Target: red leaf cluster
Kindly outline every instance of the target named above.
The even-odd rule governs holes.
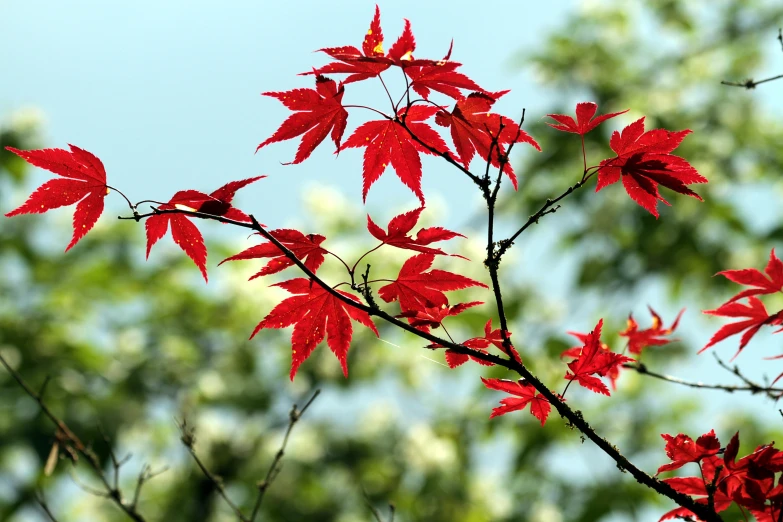
[[[627,322],[627,328],[617,335],[628,338],[628,351],[632,354],[638,355],[642,353],[643,349],[649,346],[661,346],[672,342],[672,339],[664,339],[663,336],[667,336],[674,332],[678,325],[684,309],[680,311],[671,326],[667,328],[663,328],[663,323],[660,317],[649,305],[648,308],[653,318],[652,325],[649,329],[638,330],[638,324],[630,314]]]
[[[566,372],[565,379],[578,382],[578,384],[594,392],[610,396],[609,390],[599,377],[606,377],[613,373],[618,371],[620,366],[627,362],[635,362],[633,359],[618,353],[611,352],[601,343],[600,339],[603,320],[601,319],[591,333],[586,336],[584,344],[575,360],[567,364],[570,371]]]
[[[775,480],[776,473],[783,471],[783,453],[770,445],[758,446],[754,452],[738,460],[739,437],[737,432],[723,451],[713,430],[694,441],[686,435],[680,434],[675,437],[665,434],[661,436],[666,440],[666,452],[672,463],[661,466],[657,473],[674,470],[690,463],[699,464],[700,476],[667,478],[663,480],[678,492],[697,497],[696,502],[708,505],[710,493],[716,513],[724,511],[734,502],[747,509],[761,522],[776,522],[783,505],[783,476]],[[679,507],[663,515],[660,520],[689,517],[694,520],[700,520],[689,509]]]

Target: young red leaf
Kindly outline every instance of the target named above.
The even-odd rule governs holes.
[[[755,287],[743,291],[731,298],[728,302],[730,303],[746,297],[774,293],[783,290],[783,261],[776,257],[774,247],[770,254],[769,260],[765,268],[765,272],[769,279],[756,269],[725,270],[715,275],[722,275],[731,281],[746,286]]]
[[[201,272],[205,280],[208,281],[206,267],[207,252],[201,233],[185,214],[166,213],[150,216],[145,223],[147,242],[146,256],[148,259],[152,246],[164,236],[170,226],[174,241],[194,262]],[[259,176],[251,178],[230,182],[209,194],[193,190],[178,191],[167,203],[158,206],[157,210],[182,210],[206,213],[214,215],[223,216],[239,221],[249,222],[250,218],[245,213],[231,205],[236,192],[235,191],[266,176]]]
[[[609,396],[610,392],[606,386],[596,375],[604,377],[624,363],[629,362],[634,362],[634,359],[601,348],[600,336],[603,323],[601,318],[594,330],[586,338],[585,344],[577,358],[568,364],[570,371],[566,373],[565,380],[575,380],[582,386],[595,392]]]
[[[529,403],[531,406],[530,413],[539,420],[543,427],[551,410],[551,405],[547,399],[540,393],[537,394],[533,385],[523,380],[517,382],[501,379],[486,379],[482,377],[481,379],[483,383],[487,388],[508,393],[515,396],[501,399],[502,406],[494,408],[490,416],[490,419],[510,412],[524,409]]]
[[[432,264],[435,258],[433,254],[422,253],[409,258],[402,266],[397,279],[393,282],[380,288],[377,294],[386,302],[398,301],[402,312],[425,310],[427,307],[448,305],[448,299],[443,292],[462,289],[474,286],[488,287],[484,284],[464,276],[437,269],[426,271]]]
[[[546,115],[557,121],[559,124],[547,123],[550,127],[566,132],[575,133],[583,136],[595,128],[601,123],[618,115],[628,112],[628,109],[620,112],[605,114],[593,119],[597,110],[597,104],[590,102],[577,103],[576,110],[576,122],[571,116],[556,114],[550,114]]]
[[[715,344],[729,337],[746,330],[740,341],[739,349],[732,359],[738,355],[763,325],[783,325],[783,310],[773,315],[769,314],[761,301],[753,296],[749,296],[747,305],[736,302],[727,302],[717,309],[704,311],[703,313],[718,316],[740,318],[748,318],[741,321],[724,325],[712,336],[708,343],[697,353],[701,353]]]
[[[415,105],[408,110],[404,107],[399,110],[397,118],[405,122],[407,129],[398,121],[394,119],[375,120],[367,122],[358,127],[339,149],[366,147],[364,155],[363,172],[363,197],[365,201],[370,187],[384,172],[390,163],[400,180],[413,191],[423,205],[424,197],[421,188],[422,164],[418,153],[435,154],[412,138],[411,133],[437,151],[446,152],[448,147],[438,133],[427,124],[422,122],[435,114],[439,108]]]
[[[675,438],[667,434],[661,434],[661,436],[666,442],[665,450],[672,463],[660,466],[656,474],[677,469],[688,463],[695,462],[699,462],[706,457],[716,455],[720,449],[720,444],[713,430],[699,437],[695,442],[688,436],[684,434],[678,434]]]
[[[250,337],[251,339],[263,328],[282,328],[294,325],[292,336],[292,363],[290,379],[293,380],[298,368],[311,354],[317,345],[326,337],[328,346],[338,359],[345,376],[348,376],[347,355],[353,333],[351,318],[370,329],[378,336],[378,332],[369,315],[365,312],[345,303],[327,291],[318,284],[305,278],[298,278],[273,285],[284,289],[293,295],[280,303],[257,325]],[[360,301],[350,293],[337,291],[342,295],[354,301]]]
[[[467,168],[476,153],[486,161],[490,159],[490,149],[492,149],[491,165],[500,167],[500,155],[505,154],[506,146],[514,142],[528,143],[540,151],[540,147],[535,140],[518,127],[517,123],[503,116],[488,112],[497,99],[506,92],[496,93],[473,92],[465,98],[457,101],[452,112],[441,111],[436,114],[436,123],[445,127],[450,127],[453,141],[461,163]],[[506,161],[503,171],[517,190],[517,180],[510,163]],[[493,137],[497,137],[497,144],[493,147]]]
[[[686,186],[709,181],[702,176],[683,158],[670,154],[691,131],[687,130],[673,132],[662,129],[644,131],[644,116],[624,128],[622,133],[615,131],[610,138],[610,146],[617,156],[602,161],[599,168],[596,192],[622,179],[625,190],[634,201],[658,218],[657,201],[670,205],[658,192],[658,184],[677,192],[701,200],[700,196]]]
[[[442,322],[446,317],[459,315],[467,309],[485,303],[478,301],[464,303],[459,303],[453,306],[447,305],[427,307],[421,310],[403,312],[397,317],[406,317],[411,325],[422,330],[429,331],[429,328],[436,328],[440,326]]]
[[[628,351],[633,354],[641,354],[644,348],[651,346],[661,346],[670,343],[672,339],[663,339],[662,336],[670,335],[677,327],[680,319],[685,309],[681,310],[672,324],[669,328],[664,328],[661,318],[649,305],[648,308],[653,318],[653,322],[652,327],[644,330],[638,330],[638,323],[629,315],[626,329],[617,335],[628,338]]]
[[[484,93],[486,91],[465,75],[455,71],[462,64],[455,62],[441,61],[433,64],[409,66],[404,69],[405,73],[411,80],[410,87],[427,101],[431,90],[440,92],[456,100],[464,99],[461,89]]]
[[[5,148],[33,165],[63,177],[50,180],[36,189],[21,206],[5,214],[6,218],[22,214],[43,213],[49,210],[78,203],[73,218],[73,236],[65,251],[73,247],[94,225],[104,210],[104,199],[109,190],[106,184],[106,173],[102,162],[90,152],[69,144],[70,151],[56,148],[24,151],[11,147]]]
[[[289,140],[304,134],[298,148],[294,160],[289,164],[296,164],[305,160],[331,131],[331,137],[339,152],[341,139],[347,123],[348,114],[341,103],[344,92],[343,84],[337,86],[334,81],[318,74],[316,78],[316,89],[301,88],[283,92],[266,92],[262,95],[277,98],[288,108],[296,112],[288,117],[275,132],[274,134],[259,145],[257,150],[271,143]]]
[[[421,228],[414,239],[409,234],[416,224],[424,207],[419,208],[393,217],[387,226],[387,231],[382,230],[367,214],[367,229],[377,239],[388,245],[403,249],[413,250],[424,253],[447,255],[442,250],[425,246],[435,242],[447,240],[457,237],[465,237],[464,235],[439,227]]]
[[[270,231],[272,235],[299,258],[314,274],[324,261],[327,251],[319,245],[326,239],[323,235],[313,234],[305,235],[295,229],[279,229]],[[220,262],[219,265],[229,261],[265,258],[273,258],[258,272],[251,276],[250,280],[263,276],[277,273],[293,265],[293,261],[286,257],[279,248],[269,241],[249,248]]]

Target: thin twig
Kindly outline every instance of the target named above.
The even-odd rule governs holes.
[[[739,82],[721,81],[722,85],[741,87],[749,90],[754,88],[761,84],[777,80],[783,78],[783,73],[775,76],[763,79],[764,80],[755,81],[752,79],[748,79],[743,82]],[[779,28],[778,35],[776,39],[779,40],[781,46],[781,50],[783,50],[783,29]]]
[[[777,400],[781,395],[774,395],[772,391],[778,391],[783,392],[783,390],[779,390],[775,388],[771,388],[767,386],[763,386],[751,380],[741,373],[739,369],[736,365],[731,367],[722,361],[715,352],[713,355],[719,365],[723,368],[730,372],[744,382],[749,387],[754,389],[758,392],[764,392],[770,399]]]
[[[748,381],[747,386],[742,386],[715,384],[708,384],[697,381],[689,381],[676,377],[658,373],[650,370],[641,362],[636,364],[624,364],[622,367],[633,370],[640,374],[645,375],[668,382],[694,388],[717,390],[724,391],[729,393],[740,392],[750,392],[751,394],[766,393],[783,393],[783,388],[778,388],[764,387]]]
[[[89,493],[93,495],[110,499],[134,522],[146,522],[145,518],[138,512],[135,505],[130,505],[124,502],[121,492],[118,488],[111,485],[104,472],[100,460],[93,450],[85,445],[77,435],[71,431],[64,421],[57,417],[45,403],[40,393],[35,393],[28,384],[16,370],[11,367],[0,352],[0,362],[26,394],[36,401],[40,409],[51,421],[57,427],[57,443],[65,446],[75,463],[76,454],[81,455],[92,469],[103,486],[103,491],[84,484],[72,473],[72,477],[76,484]],[[45,390],[45,386],[41,386],[41,390]]]
[[[43,491],[38,491],[34,497],[39,506],[44,512],[47,516],[51,522],[58,522],[58,521],[54,514],[53,514],[46,501]]]
[[[319,388],[314,393],[301,410],[294,404],[289,414],[289,423],[281,445],[274,458],[267,472],[265,479],[257,484],[258,492],[251,515],[247,517],[239,507],[230,499],[220,478],[211,472],[195,451],[195,429],[188,424],[187,420],[177,421],[177,425],[181,433],[181,442],[185,445],[199,468],[206,478],[210,481],[226,504],[231,508],[237,518],[242,522],[253,522],[257,516],[266,491],[280,472],[282,459],[292,431],[294,426],[321,392]]]
[[[295,403],[289,414],[289,423],[284,436],[282,443],[271,464],[264,480],[258,483],[258,494],[250,518],[250,522],[254,522],[266,492],[279,473],[282,465],[282,460],[292,430],[301,417],[319,395],[321,391],[318,388],[300,411]]]

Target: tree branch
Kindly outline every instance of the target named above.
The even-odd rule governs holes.
[[[84,444],[69,428],[61,419],[57,417],[45,403],[40,393],[36,393],[32,389],[16,370],[14,370],[0,352],[0,362],[27,395],[37,402],[40,409],[55,425],[57,429],[57,440],[54,444],[65,444],[70,454],[80,454],[93,470],[103,486],[103,491],[90,489],[89,492],[97,496],[105,497],[111,500],[134,522],[146,522],[145,518],[138,512],[135,500],[132,504],[125,502],[121,491],[117,485],[117,478],[111,485],[105,474],[99,459],[95,452]],[[118,473],[118,469],[126,460],[118,461],[112,456],[115,473]],[[45,388],[48,377],[41,389]],[[51,515],[47,510],[47,514],[53,519]]]
[[[729,393],[740,392],[749,392],[754,395],[760,393],[766,394],[772,398],[778,398],[773,393],[783,393],[783,388],[779,388],[765,387],[750,381],[743,379],[748,384],[744,386],[713,384],[706,384],[699,381],[690,381],[667,375],[658,373],[650,370],[641,362],[636,364],[624,364],[622,367],[633,370],[642,375],[647,375],[654,378],[681,385],[694,388],[707,389],[724,391]],[[732,369],[728,369],[734,373]]]
[[[670,486],[638,468],[620,453],[619,449],[597,433],[583,417],[581,411],[572,409],[524,366],[511,357],[505,359],[495,355],[481,352],[419,330],[412,326],[383,311],[345,297],[316,275],[292,252],[260,225],[254,216],[250,215],[251,223],[232,220],[224,217],[199,212],[176,209],[169,210],[157,210],[149,214],[139,215],[139,219],[162,213],[178,213],[206,219],[214,220],[253,230],[272,243],[305,274],[314,282],[336,298],[347,304],[385,321],[426,340],[459,353],[468,355],[506,368],[515,372],[528,382],[552,404],[559,414],[591,440],[605,453],[614,460],[620,469],[628,471],[640,483],[690,510],[706,522],[715,522],[722,521],[721,517],[689,496],[676,491]],[[516,237],[531,223],[535,221],[534,217],[543,215],[549,207],[583,185],[590,176],[583,178],[577,185],[571,187],[555,200],[550,201],[529,220],[527,225],[512,237]]]

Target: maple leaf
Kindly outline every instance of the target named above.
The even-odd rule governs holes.
[[[153,215],[146,219],[145,226],[147,241],[146,255],[148,259],[152,246],[164,236],[170,225],[173,240],[194,262],[201,272],[205,280],[208,281],[206,267],[207,252],[201,233],[187,215],[171,213]],[[250,218],[245,213],[231,205],[236,191],[245,186],[266,176],[257,176],[247,179],[230,182],[209,194],[193,190],[178,191],[167,203],[158,206],[156,210],[182,210],[206,213],[225,217],[239,221],[250,222]]]
[[[670,205],[658,192],[658,184],[677,192],[702,200],[700,196],[686,186],[690,184],[705,183],[709,181],[702,176],[683,158],[670,154],[691,131],[687,130],[673,132],[663,129],[644,130],[644,116],[624,128],[622,133],[614,131],[610,140],[610,147],[618,156],[600,162],[596,192],[621,180],[626,191],[633,200],[658,219],[657,201]]]
[[[728,302],[713,310],[706,310],[702,313],[718,316],[739,318],[744,317],[748,319],[724,325],[712,336],[708,343],[697,353],[701,353],[715,344],[729,337],[745,331],[740,340],[739,348],[732,360],[740,353],[762,326],[767,325],[783,325],[783,310],[771,315],[767,311],[762,302],[754,296],[749,296],[747,305],[737,302]]]
[[[413,191],[423,205],[424,197],[421,188],[422,165],[419,153],[436,154],[414,140],[411,133],[437,151],[445,152],[449,149],[438,133],[423,121],[434,115],[440,108],[415,105],[408,109],[404,107],[399,110],[395,119],[373,120],[360,125],[338,150],[365,147],[363,167],[363,198],[365,202],[370,186],[380,178],[390,163],[400,180]]]
[[[575,359],[580,357],[583,350],[589,338],[589,334],[580,333],[578,332],[568,331],[567,333],[577,338],[581,344],[563,351],[560,356],[561,359],[567,357]],[[616,390],[616,383],[620,373],[621,365],[615,366],[607,372],[606,376],[610,381],[611,390]],[[600,349],[607,352],[611,352],[611,350],[606,343],[600,342]]]
[[[759,270],[755,269],[724,270],[715,275],[722,275],[731,281],[742,285],[754,287],[743,291],[731,298],[728,302],[730,303],[746,297],[774,293],[783,290],[783,262],[777,257],[773,248],[770,254],[769,260],[764,270],[769,279],[766,278]]]
[[[602,349],[600,339],[603,320],[601,319],[594,330],[586,336],[586,341],[578,357],[567,365],[571,371],[566,373],[565,378],[570,381],[575,380],[582,386],[592,391],[609,396],[610,392],[606,386],[596,375],[604,377],[621,365],[627,362],[635,362],[632,358],[616,353]]]
[[[467,169],[476,154],[496,167],[500,167],[500,157],[505,154],[505,146],[515,142],[526,142],[540,151],[540,147],[536,141],[524,131],[520,129],[517,123],[506,117],[488,112],[495,101],[508,91],[496,93],[473,92],[466,97],[457,101],[452,112],[441,111],[436,114],[436,124],[451,128],[451,135],[460,161]],[[508,176],[516,191],[518,182],[510,163],[506,161],[502,171]],[[493,139],[496,139],[496,145],[492,147]],[[490,148],[492,156],[490,160]]]
[[[666,442],[665,450],[672,463],[663,465],[658,468],[656,475],[666,471],[671,471],[679,468],[688,463],[701,461],[705,457],[712,456],[718,453],[720,449],[720,443],[715,434],[713,429],[711,431],[699,437],[695,442],[688,436],[684,434],[678,434],[675,438],[667,434],[661,434],[661,436]]]
[[[300,73],[300,75],[319,74],[350,74],[342,83],[347,84],[375,77],[393,65],[405,67],[411,64],[421,64],[426,65],[437,62],[430,60],[414,60],[412,55],[416,45],[409,20],[405,19],[405,25],[402,33],[385,55],[383,45],[384,39],[380,23],[380,10],[376,3],[375,15],[365,36],[361,50],[354,46],[343,46],[318,49],[338,61],[333,62],[309,72]]]
[[[327,251],[319,245],[327,238],[318,234],[311,234],[305,235],[297,230],[289,229],[276,229],[268,232],[303,262],[314,274],[324,261]],[[272,258],[260,271],[250,277],[249,281],[262,276],[277,273],[293,265],[293,261],[287,257],[283,253],[277,246],[270,242],[265,242],[258,245],[252,246],[245,250],[220,262],[219,265],[229,261],[265,258]]]
[[[442,61],[428,65],[409,66],[404,69],[405,73],[411,80],[410,87],[427,101],[431,90],[439,92],[457,100],[464,99],[461,89],[484,93],[487,92],[465,75],[455,71],[462,64],[455,62]]]
[[[403,213],[391,219],[387,227],[388,232],[381,229],[367,214],[367,228],[372,235],[383,243],[398,248],[412,250],[424,253],[447,255],[442,250],[425,246],[435,242],[447,240],[457,237],[465,237],[464,235],[439,227],[421,228],[414,239],[409,234],[416,224],[424,207]]]
[[[605,114],[593,119],[597,110],[597,104],[590,102],[583,102],[576,105],[576,122],[571,116],[556,114],[550,114],[546,115],[557,121],[559,124],[547,123],[550,127],[566,132],[578,134],[583,136],[595,128],[603,122],[618,115],[626,113],[629,109],[620,112]]]
[[[344,375],[348,376],[347,355],[353,333],[351,318],[370,329],[379,337],[377,329],[367,313],[344,302],[325,290],[322,286],[305,278],[298,278],[273,285],[284,289],[293,295],[280,303],[257,325],[250,337],[251,339],[263,328],[282,328],[294,325],[292,336],[292,364],[289,378],[293,380],[298,368],[311,354],[317,345],[326,338],[329,347],[339,361]],[[337,290],[339,294],[354,301],[360,302],[353,294]]]
[[[502,406],[494,408],[490,416],[490,419],[510,412],[524,409],[529,403],[531,414],[539,420],[543,427],[551,410],[551,405],[547,399],[540,393],[537,394],[535,389],[532,384],[523,380],[516,382],[503,379],[486,379],[482,377],[481,379],[483,383],[487,388],[508,393],[515,396],[501,399]]]
[[[70,144],[70,151],[58,148],[31,150],[23,151],[9,146],[5,149],[20,157],[30,164],[62,176],[48,181],[36,189],[21,206],[5,214],[8,217],[24,214],[43,213],[53,209],[78,203],[73,218],[73,236],[65,251],[68,251],[93,228],[104,209],[104,198],[109,192],[106,182],[106,174],[104,166],[100,160],[90,152]]]
[[[348,114],[341,102],[344,92],[343,84],[337,86],[334,81],[318,74],[316,78],[316,89],[299,88],[283,92],[264,92],[263,95],[277,98],[288,108],[296,112],[288,117],[274,133],[257,147],[256,151],[269,144],[288,140],[303,135],[293,161],[286,164],[297,164],[307,159],[316,147],[331,133],[331,138],[339,151],[341,139],[347,123]]]
[[[441,326],[442,322],[446,317],[459,315],[467,309],[485,303],[478,301],[464,303],[459,303],[455,305],[427,306],[422,310],[409,310],[398,315],[398,317],[406,317],[411,325],[422,330],[429,331],[429,328],[436,328]]]
[[[300,73],[300,75],[321,74],[350,74],[342,83],[346,84],[356,82],[377,76],[392,65],[392,61],[384,56],[383,43],[384,39],[380,22],[380,10],[377,4],[374,17],[364,38],[361,50],[353,46],[346,46],[318,49],[338,61],[333,62],[309,72]]]
[[[623,331],[618,333],[619,336],[628,338],[628,349],[631,354],[641,354],[644,348],[651,346],[661,346],[670,343],[672,339],[664,339],[660,337],[670,335],[677,327],[680,319],[685,310],[684,308],[680,311],[672,324],[669,328],[664,328],[661,318],[649,305],[648,308],[653,318],[652,327],[644,330],[638,330],[638,324],[630,314],[627,322],[627,328]]]
[[[377,294],[386,302],[398,301],[402,312],[423,310],[427,307],[448,305],[448,299],[443,292],[462,289],[475,286],[487,288],[485,284],[461,275],[437,269],[426,271],[432,264],[435,258],[435,254],[423,253],[413,256],[405,261],[396,280],[380,288]]]

